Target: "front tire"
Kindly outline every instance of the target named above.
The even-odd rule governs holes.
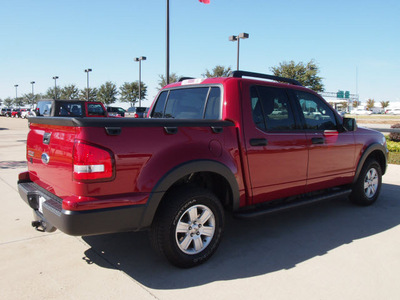
[[[221,240],[224,226],[224,213],[222,205],[216,196],[206,189],[194,187],[187,187],[178,189],[168,195],[162,202],[154,219],[150,234],[152,243],[154,248],[168,259],[169,262],[178,267],[185,268],[193,267],[203,263],[213,255],[217,248]]]
[[[377,199],[379,195],[382,183],[382,172],[381,168],[379,164],[376,160],[371,159],[366,161],[359,175],[358,179],[353,188],[350,198],[352,202],[358,205],[364,206],[368,206],[374,203]]]

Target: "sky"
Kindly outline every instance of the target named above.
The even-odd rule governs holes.
[[[323,1],[211,0],[208,5],[195,0],[170,0],[170,71],[182,76],[197,77],[219,65],[236,69],[237,43],[229,41],[229,36],[244,32],[249,33],[249,38],[240,42],[240,70],[272,74],[271,68],[284,61],[307,62],[314,60],[318,65],[326,92],[349,91],[354,95],[357,91],[362,101],[370,98],[376,101],[400,101],[400,0],[376,1],[367,0],[361,1]],[[142,80],[148,87],[148,95],[143,105],[149,106],[158,92],[159,75],[165,74],[166,58],[166,0],[109,0],[0,0],[0,99],[16,96],[14,85],[18,84],[18,96],[31,92],[31,81],[35,81],[34,93],[45,93],[49,87],[54,87],[53,76],[59,76],[57,87],[74,84],[81,88],[86,88],[86,69],[91,67],[90,87],[98,87],[107,81],[113,81],[118,87],[125,83],[139,80],[139,66],[134,57],[146,56],[147,60],[142,62]]]

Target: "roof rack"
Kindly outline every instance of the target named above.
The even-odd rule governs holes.
[[[233,77],[238,78],[242,78],[243,76],[250,77],[254,77],[259,78],[268,79],[276,81],[284,82],[295,85],[302,86],[302,84],[296,80],[283,77],[276,76],[272,75],[258,73],[245,71],[233,71],[230,76]]]

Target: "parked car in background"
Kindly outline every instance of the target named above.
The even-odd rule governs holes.
[[[356,108],[352,110],[351,113],[351,114],[360,115],[370,115],[373,113],[370,111],[366,110],[363,108]]]
[[[12,109],[11,113],[11,117],[16,118],[20,118],[20,114],[21,112],[20,108],[15,108],[17,109]]]
[[[20,117],[23,118],[27,118],[29,113],[30,113],[31,109],[29,108],[23,108],[25,109],[21,109]]]
[[[10,108],[6,108],[4,116],[9,117],[11,117],[12,109]]]
[[[8,108],[4,107],[2,107],[0,111],[0,115],[2,116],[5,116]]]
[[[125,114],[125,117],[143,118],[145,118],[147,117],[147,113],[149,108],[145,107],[129,107]]]
[[[108,106],[107,109],[108,115],[111,117],[125,117],[125,114],[126,112],[123,108],[119,107],[112,107]]]
[[[386,112],[384,113],[391,115],[400,115],[400,108],[394,108],[390,109],[386,110]]]

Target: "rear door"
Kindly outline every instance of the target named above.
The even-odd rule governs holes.
[[[258,85],[252,85],[248,82],[243,82],[243,100],[242,105],[245,143],[249,173],[253,196],[253,204],[304,193],[307,175],[308,154],[307,139],[305,132],[300,129],[299,121],[293,111],[293,107],[285,89],[281,88]]]

